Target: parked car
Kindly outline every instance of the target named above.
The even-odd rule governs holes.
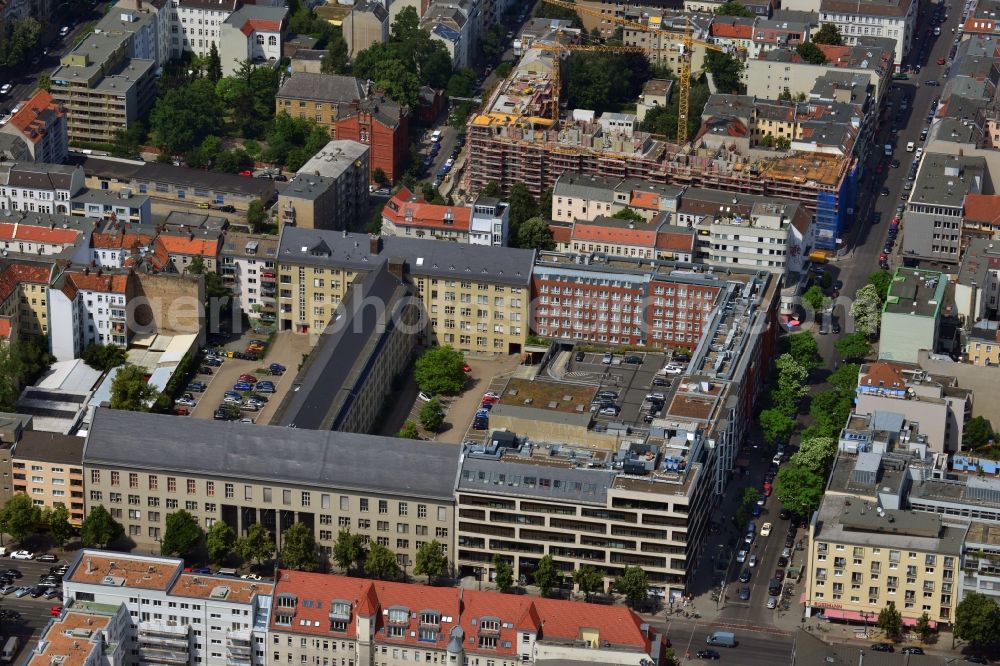
[[[248,391],[253,389],[253,385],[248,382],[242,381],[238,381],[233,385],[233,390],[238,391]]]
[[[745,548],[738,551],[736,558],[737,563],[745,563],[748,552]]]
[[[268,370],[273,374],[277,374],[279,375],[285,372],[287,368],[283,365],[278,363],[272,363],[268,366]]]
[[[752,554],[749,559],[749,560],[748,564],[750,568],[754,568],[757,566],[758,560],[757,556],[756,554]]]
[[[709,649],[701,650],[696,653],[696,657],[699,659],[708,660],[719,660],[721,655],[717,651]]]
[[[38,556],[37,561],[41,562],[50,563],[54,563],[58,561],[58,557],[55,554],[48,553]]]
[[[50,616],[54,617],[58,617],[61,615],[63,607],[61,605],[57,605],[50,608]]]
[[[223,364],[223,360],[220,358],[212,356],[214,357],[206,357],[203,361],[206,366],[213,367],[219,367]],[[210,372],[205,374],[212,374]]]
[[[190,407],[195,407],[197,403],[192,399],[183,397],[175,401],[175,404],[179,406]]]
[[[23,586],[18,588],[15,592],[15,598],[22,598],[30,593],[32,589],[31,587]]]
[[[580,362],[584,361],[585,357],[585,352],[581,351],[577,351],[574,358],[576,362]]]
[[[257,383],[256,390],[262,393],[275,393],[275,388],[273,383],[269,381],[262,381]]]
[[[746,601],[750,599],[750,586],[742,586],[739,591],[739,600]]]
[[[614,405],[602,408],[599,413],[602,415],[615,416],[619,415],[620,409],[618,406]]]
[[[901,649],[902,654],[922,655],[926,654],[922,648],[914,646],[909,646]]]
[[[642,357],[635,355],[629,355],[624,358],[623,362],[626,364],[637,365],[642,365],[643,361]]]
[[[199,380],[197,380],[190,383],[187,387],[188,391],[197,392],[203,392],[207,389],[207,385],[203,382]]]
[[[22,560],[33,560],[35,555],[31,552],[26,550],[19,550],[14,552],[10,554],[11,559]]]
[[[14,585],[7,584],[0,587],[0,595],[6,595],[10,594],[18,589]]]
[[[744,583],[750,580],[752,575],[750,569],[745,569],[740,572],[739,580]]]
[[[252,374],[244,373],[239,376],[239,381],[253,384],[258,382],[257,378]]]

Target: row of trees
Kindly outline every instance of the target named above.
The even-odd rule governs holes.
[[[562,584],[574,583],[589,601],[593,594],[603,591],[604,573],[595,567],[584,565],[574,571],[568,576],[556,568],[552,555],[546,555],[540,559],[532,577],[533,584],[538,587],[542,595],[547,597]],[[635,606],[645,601],[648,597],[648,579],[644,570],[636,566],[629,566],[614,581],[613,588],[626,597],[630,606]],[[514,588],[513,567],[510,561],[498,555],[494,555],[493,564],[495,571],[495,581],[498,591],[506,594]]]
[[[395,554],[386,546],[376,542],[366,545],[363,537],[346,529],[339,532],[332,553],[333,562],[348,574],[362,572],[371,577],[381,579],[397,579],[402,572]],[[413,574],[427,576],[430,583],[448,573],[448,560],[440,543],[436,539],[425,543],[419,548],[415,558]]]
[[[992,647],[1000,644],[1000,606],[992,597],[974,592],[965,595],[955,610],[954,637],[966,641],[976,648]],[[892,600],[879,613],[876,624],[891,640],[899,640],[904,630],[903,616]],[[913,629],[925,643],[933,632],[931,619],[925,611],[917,620]]]
[[[15,412],[15,403],[22,387],[33,384],[40,376],[46,372],[55,359],[48,351],[45,339],[40,337],[30,337],[23,340],[0,344],[0,405],[0,411]]]
[[[30,496],[25,494],[15,494],[0,511],[0,529],[11,536],[15,541],[20,542],[32,535],[44,531],[48,532],[54,540],[61,545],[68,541],[75,530],[69,522],[70,515],[66,506],[59,502],[52,508],[42,508],[34,504]]]

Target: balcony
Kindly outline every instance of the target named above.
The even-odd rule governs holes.
[[[144,663],[151,664],[172,664],[185,665],[189,663],[189,653],[186,651],[182,652],[173,650],[152,648],[140,644],[139,649],[139,656]]]

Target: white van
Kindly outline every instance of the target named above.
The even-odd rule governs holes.
[[[17,652],[19,645],[19,639],[15,636],[10,636],[4,645],[2,652],[0,652],[0,661],[5,662],[12,662]]]
[[[431,137],[431,141],[435,143],[439,142],[441,138],[441,132],[440,130],[436,130],[432,133]]]
[[[915,143],[911,141],[912,142],[908,142],[906,148],[907,152],[914,152],[915,148]]]

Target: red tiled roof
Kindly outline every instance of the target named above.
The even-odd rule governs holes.
[[[49,267],[14,264],[7,267],[0,275],[0,302],[7,300],[21,282],[26,282],[40,284],[48,284],[51,269]]]
[[[572,236],[573,240],[598,242],[649,247],[654,247],[656,242],[656,229],[644,229],[638,228],[632,229],[614,226],[606,226],[577,222],[574,226]]]
[[[119,233],[93,233],[91,239],[91,247],[95,249],[134,249],[138,246],[142,246],[147,245],[152,242],[154,236],[124,232]]]
[[[710,34],[714,37],[724,38],[753,39],[753,26],[749,24],[729,23],[721,22],[717,19],[710,25]]]
[[[44,243],[67,246],[74,244],[81,233],[75,229],[52,228],[48,226],[18,223],[0,223],[0,241],[20,241]]]
[[[571,241],[573,226],[571,223],[553,221],[549,223],[549,228],[553,236],[553,240],[557,243],[567,243]]]
[[[862,376],[859,382],[860,385],[900,389],[905,388],[905,382],[901,366],[888,362],[878,362],[868,365],[868,373]]]
[[[403,187],[387,202],[381,214],[395,225],[469,232],[472,212],[470,208],[427,203],[423,198],[412,194],[407,188]],[[452,218],[447,221],[447,215]]]
[[[977,222],[983,222],[995,225],[1000,225],[1000,195],[989,195],[969,193],[965,195],[964,212],[964,219]]]
[[[64,113],[55,102],[53,97],[47,92],[39,89],[32,98],[25,102],[20,111],[12,116],[9,123],[18,128],[31,142],[36,143],[43,138],[40,132],[32,137],[32,129],[43,129],[47,123],[38,118],[40,112],[49,109],[60,115]]]
[[[633,207],[644,208],[654,210],[659,210],[661,197],[658,193],[639,190],[633,190],[631,193],[631,200],[629,205]]]
[[[667,231],[662,231],[657,233],[656,244],[657,249],[678,251],[693,252],[695,243],[695,238],[693,233],[683,233]]]
[[[121,293],[125,293],[128,280],[128,276],[124,274],[97,274],[96,272],[86,273],[75,272],[67,274],[67,281],[71,281],[77,289],[91,291]]]
[[[263,31],[278,32],[281,28],[280,22],[261,19],[248,19],[241,28],[241,32],[246,36],[250,36],[253,31]]]
[[[167,253],[171,255],[177,254],[182,255],[198,255],[208,257],[217,257],[219,250],[219,238],[191,238],[187,236],[162,235],[158,236],[158,243],[162,244]]]

